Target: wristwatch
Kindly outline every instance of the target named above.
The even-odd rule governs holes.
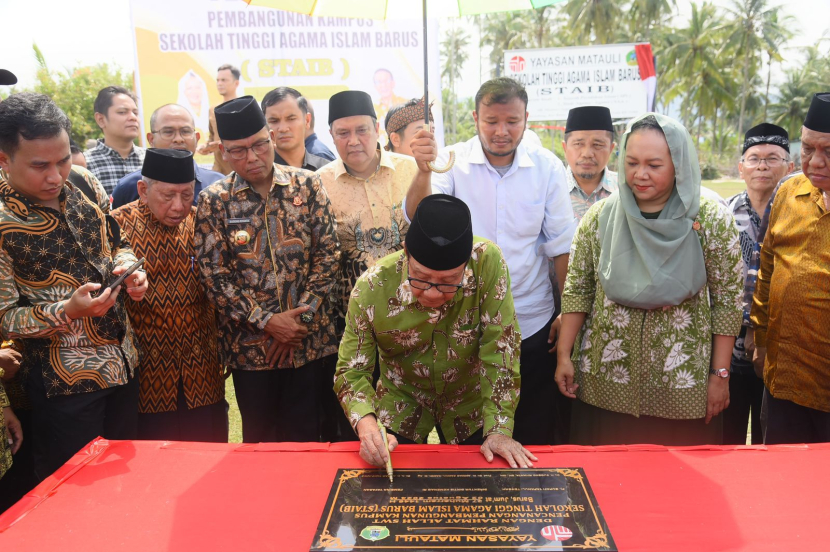
[[[709,374],[718,376],[719,378],[726,379],[730,376],[730,370],[727,368],[721,368],[717,369],[711,368],[709,370]]]
[[[314,312],[312,311],[307,311],[301,314],[300,315],[300,319],[303,323],[308,324],[312,323],[314,318]]]

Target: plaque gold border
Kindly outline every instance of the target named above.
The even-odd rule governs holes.
[[[418,549],[413,546],[366,545],[344,545],[340,538],[334,536],[329,532],[328,527],[343,483],[366,473],[378,473],[377,469],[349,469],[343,471],[338,481],[338,486],[333,498],[323,530],[318,537],[319,547],[353,550],[357,548],[362,549],[399,549],[403,550]],[[603,529],[596,507],[585,484],[585,479],[577,468],[530,468],[539,471],[546,471],[559,474],[576,481],[581,485],[598,527],[597,533],[586,538],[584,544],[562,545],[563,550],[595,550],[600,547],[609,547],[608,535]],[[481,545],[452,547],[459,549],[501,549],[530,550],[550,546],[550,543],[536,546],[523,543],[516,546],[487,546]],[[495,472],[504,473],[506,469],[433,469],[427,468],[419,469],[410,468],[400,471],[422,471],[455,473],[462,472]]]

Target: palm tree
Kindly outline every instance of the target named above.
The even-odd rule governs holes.
[[[455,80],[461,78],[462,70],[469,57],[467,50],[470,41],[470,37],[463,28],[455,26],[455,19],[441,44],[441,56],[443,60],[443,69],[441,75],[442,79],[447,79],[449,90],[450,122],[451,120],[450,132],[455,139],[457,133],[457,98],[455,88]]]
[[[724,8],[730,21],[723,28],[730,34],[729,44],[735,48],[737,54],[741,59],[743,74],[738,132],[739,136],[743,134],[743,127],[752,74],[756,72],[760,62],[760,57],[763,52],[775,49],[775,38],[786,33],[785,22],[777,20],[781,6],[770,7],[767,0],[731,0],[731,6]]]
[[[664,70],[661,79],[665,90],[662,101],[667,104],[678,97],[684,97],[681,106],[681,118],[687,126],[691,123],[691,116],[694,111],[693,95],[702,80],[716,82],[719,86],[723,86],[722,80],[708,73],[718,73],[721,69],[718,59],[723,48],[720,30],[722,22],[713,4],[706,2],[700,6],[692,3],[692,13],[687,27],[679,29],[666,37],[666,43],[670,45],[662,52]],[[707,76],[701,76],[704,71]]]
[[[652,39],[652,30],[664,23],[673,14],[677,7],[676,0],[633,0],[629,11],[632,30],[632,39],[636,41],[646,41],[650,42]]]
[[[763,120],[766,121],[769,104],[769,96],[771,80],[772,66],[774,62],[781,62],[783,59],[779,52],[781,46],[794,36],[794,33],[785,26],[794,22],[793,17],[788,15],[781,16],[779,22],[779,13],[773,12],[765,23],[766,29],[763,34],[767,37],[765,41],[768,60],[766,86],[764,98],[764,103]]]
[[[582,44],[587,44],[591,42],[595,44],[605,44],[609,43],[624,17],[622,11],[622,3],[614,0],[570,0],[564,7],[564,11],[570,18],[568,25],[571,31],[571,38]]]
[[[527,47],[526,36],[526,22],[522,12],[504,12],[487,15],[482,33],[482,44],[492,46],[490,61],[492,68],[491,73],[494,78],[503,74],[503,59],[505,50],[518,49]]]
[[[810,70],[806,65],[785,72],[785,81],[779,88],[778,101],[770,106],[776,124],[780,125],[787,129],[791,136],[797,136],[800,132],[803,121],[809,107],[814,91],[810,76]]]

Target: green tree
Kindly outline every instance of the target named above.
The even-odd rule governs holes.
[[[655,37],[657,31],[666,25],[668,21],[672,16],[677,7],[676,0],[633,0],[629,12],[629,20],[631,24],[631,40],[651,42]]]
[[[67,115],[72,123],[71,137],[83,148],[86,139],[100,137],[100,130],[95,122],[93,104],[99,90],[110,85],[122,86],[131,90],[133,85],[132,76],[118,68],[104,63],[91,66],[80,66],[58,72],[50,70],[40,49],[34,43],[33,48],[38,67],[35,84],[32,91],[48,95]]]
[[[500,76],[504,73],[503,60],[505,50],[524,48],[528,45],[525,32],[527,27],[526,16],[523,12],[503,12],[486,15],[482,27],[482,44],[492,46],[489,57],[492,69],[491,73],[492,77]]]
[[[776,40],[787,33],[786,22],[778,17],[781,7],[770,7],[767,0],[731,0],[731,6],[724,8],[729,20],[723,28],[729,33],[729,44],[734,47],[742,68],[742,83],[740,99],[740,112],[738,126],[738,135],[743,135],[747,101],[751,91],[752,78],[762,61],[760,55],[771,50],[776,50]]]
[[[798,136],[815,90],[812,85],[809,68],[805,66],[785,71],[785,79],[779,88],[778,101],[770,106],[770,110],[774,118],[774,122],[787,130],[791,137]]]
[[[454,19],[450,28],[447,32],[441,44],[441,55],[443,68],[441,76],[447,82],[449,95],[449,104],[445,103],[445,107],[449,105],[449,116],[450,126],[449,132],[454,140],[458,133],[457,120],[457,98],[455,84],[457,79],[461,79],[463,66],[468,60],[467,48],[470,41],[469,35],[462,27],[456,27]]]
[[[623,12],[623,3],[615,0],[570,0],[564,7],[564,13],[569,16],[568,26],[571,38],[579,44],[606,44],[610,43],[625,19]]]

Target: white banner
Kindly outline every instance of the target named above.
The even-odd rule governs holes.
[[[251,7],[240,0],[130,0],[136,47],[136,81],[144,127],[148,129],[150,113],[165,103],[180,103],[192,112],[204,141],[208,134],[208,109],[222,102],[215,85],[217,69],[221,64],[232,64],[242,71],[240,94],[251,94],[260,101],[267,91],[279,86],[289,86],[297,89],[313,103],[318,137],[334,149],[327,125],[329,96],[343,90],[364,90],[373,97],[382,132],[385,114],[392,105],[423,96],[424,85],[423,30],[421,21],[404,20],[378,21],[367,19],[317,18],[259,7]],[[437,136],[443,138],[437,21],[431,20],[429,27],[429,83]]]
[[[614,119],[626,119],[642,114],[650,109],[649,87],[653,82],[645,83],[653,69],[650,44],[617,44],[596,46],[504,51],[505,75],[519,81],[526,87],[529,98],[529,121],[565,121],[570,108],[588,105],[608,106]],[[641,65],[647,73],[641,75]]]

